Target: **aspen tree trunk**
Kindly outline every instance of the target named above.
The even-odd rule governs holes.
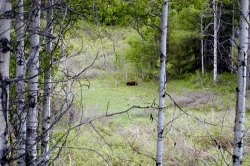
[[[231,73],[233,73],[234,69],[233,71],[234,67],[234,65],[233,58],[234,52],[235,42],[234,44],[235,40],[234,42],[235,38],[235,34],[234,36],[235,30],[233,29],[235,29],[233,24],[232,28],[232,32],[231,43],[231,53],[230,57],[231,65]]]
[[[167,34],[168,10],[168,0],[164,0],[163,2],[162,19],[162,24],[161,45],[160,49],[161,53],[160,58],[160,64],[159,83],[159,104],[158,117],[157,136],[157,143],[156,162],[156,166],[161,166],[163,165],[162,161],[163,153],[163,142],[164,122],[164,107],[165,93],[166,73],[166,54],[167,38]]]
[[[217,34],[218,29],[217,20],[217,4],[216,0],[213,0],[213,4],[214,20],[214,65],[213,78],[213,82],[215,83],[217,79],[217,36],[218,32]]]
[[[231,73],[233,73],[233,68],[234,64],[233,59],[234,51],[235,43],[234,39],[235,41],[235,33],[234,18],[234,3],[233,6],[233,11],[232,15],[233,13],[232,24],[232,30],[231,45],[231,54],[229,58],[230,58],[231,64]]]
[[[7,166],[8,164],[8,160],[7,156],[8,150],[7,144],[9,142],[7,141],[8,135],[8,95],[9,93],[8,86],[5,81],[5,80],[9,78],[9,74],[10,46],[10,34],[11,12],[11,1],[9,0],[1,0],[0,3],[0,97],[0,149],[0,165],[3,166]]]
[[[42,164],[45,166],[49,164],[48,162],[49,160],[49,132],[48,130],[50,126],[50,112],[51,100],[50,96],[51,88],[51,67],[49,66],[51,62],[50,60],[48,66],[46,69],[44,75],[44,96],[43,109],[42,128],[42,142],[41,147],[42,157],[43,159]],[[53,31],[53,0],[48,0],[47,5],[47,34],[50,36],[46,37],[46,58],[51,59],[52,47],[52,38],[51,38]]]
[[[32,0],[31,4],[32,4],[31,18],[29,27],[30,33],[30,49],[29,56],[30,59],[28,67],[29,77],[31,77],[28,82],[28,106],[27,121],[26,126],[27,124],[27,131],[26,150],[26,164],[29,165],[35,165],[32,163],[34,163],[37,157],[37,102],[38,84],[38,80],[39,58],[39,35],[37,34],[39,30],[40,24],[40,0]]]
[[[23,0],[16,0],[15,2],[16,6],[16,10],[14,11],[18,14],[16,14],[15,30],[16,34],[17,47],[15,52],[16,66],[16,78],[21,78],[21,80],[17,82],[16,87],[16,112],[17,110],[15,117],[17,122],[15,127],[17,128],[16,138],[17,138],[16,150],[17,164],[20,166],[24,166],[26,165],[25,160],[25,151],[26,131],[26,113],[24,109],[25,103],[25,99],[24,95],[25,87],[24,79],[26,70],[24,52],[24,29],[23,4]]]
[[[236,104],[236,114],[235,118],[234,137],[234,149],[232,158],[233,160],[233,165],[236,166],[240,166],[242,165],[243,157],[243,138],[244,134],[245,112],[245,104],[246,84],[247,60],[248,38],[248,30],[249,26],[248,25],[249,19],[248,12],[249,0],[241,0],[240,7],[240,20],[239,24],[240,28],[239,47],[238,63],[237,80],[237,86],[236,91],[237,95]]]
[[[203,36],[204,34],[203,29],[203,25],[202,16],[200,16],[201,18],[201,28],[200,26],[201,34],[201,58],[202,70],[202,74],[203,76],[205,72],[204,67],[204,45]]]

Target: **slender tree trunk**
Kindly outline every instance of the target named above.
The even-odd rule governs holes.
[[[231,67],[231,73],[233,73],[234,69],[234,63],[233,59],[234,55],[234,51],[235,43],[234,44],[235,40],[234,42],[235,38],[235,34],[234,36],[235,30],[233,29],[235,29],[233,24],[232,28],[232,32],[231,45],[231,52],[230,59],[231,65],[230,63]]]
[[[215,83],[217,79],[217,36],[218,32],[217,34],[218,29],[217,20],[217,4],[216,0],[213,0],[213,4],[214,20],[214,67],[213,78],[213,82]]]
[[[202,70],[202,74],[203,76],[205,72],[204,67],[204,45],[203,36],[204,34],[203,29],[203,25],[202,16],[200,16],[201,18],[201,28],[200,26],[201,32],[201,58]]]
[[[240,7],[240,20],[239,24],[240,28],[239,47],[238,64],[237,79],[237,83],[236,94],[237,92],[236,109],[235,123],[234,132],[234,142],[233,161],[233,165],[236,166],[240,166],[242,165],[243,157],[243,140],[244,132],[245,110],[245,104],[246,84],[247,60],[248,38],[248,30],[249,26],[248,25],[249,19],[248,12],[249,0],[241,0]]]
[[[28,67],[29,77],[31,77],[28,82],[28,98],[29,104],[28,102],[27,126],[27,131],[26,150],[26,161],[27,165],[35,165],[32,163],[34,163],[37,157],[37,102],[38,84],[38,80],[39,58],[39,35],[38,35],[40,24],[40,0],[32,0],[32,5],[31,18],[29,27],[30,33],[30,47],[29,60]]]
[[[50,96],[51,90],[51,68],[50,64],[51,62],[50,60],[48,66],[45,70],[44,77],[44,100],[43,107],[42,130],[42,142],[41,146],[43,160],[42,162],[44,166],[48,165],[49,157],[49,137],[50,117],[50,112],[51,100]],[[53,0],[48,0],[47,19],[47,34],[50,36],[46,37],[46,57],[47,59],[51,59],[52,47],[52,37],[51,37],[53,33]]]
[[[250,50],[248,47],[247,54],[247,60],[246,75],[246,91],[249,90],[250,86]],[[250,32],[248,29],[248,45],[250,42]]]
[[[24,109],[25,101],[24,93],[25,89],[25,85],[24,80],[21,80],[17,82],[16,87],[16,109],[17,111],[15,116],[16,120],[16,136],[17,140],[16,149],[17,164],[20,166],[24,166],[26,165],[25,160],[25,151],[26,131],[26,113]],[[17,0],[15,1],[16,5],[16,18],[15,27],[17,46],[15,54],[16,62],[16,78],[19,78],[24,79],[26,68],[25,64],[24,49],[24,29],[23,4],[23,0]]]
[[[0,129],[0,165],[3,166],[7,166],[8,164],[8,160],[7,156],[8,151],[7,146],[8,140],[7,142],[8,134],[8,98],[9,90],[8,86],[4,80],[9,79],[9,72],[10,44],[10,34],[11,10],[11,1],[9,0],[3,0],[1,1],[0,2],[0,97]]]
[[[162,161],[163,151],[163,145],[164,119],[164,106],[165,94],[166,74],[166,54],[167,38],[167,34],[168,10],[168,0],[164,0],[163,2],[162,19],[162,26],[161,43],[160,52],[161,50],[160,60],[160,64],[159,83],[159,104],[158,117],[157,136],[157,143],[156,162],[156,166],[161,166],[163,165]]]
[[[234,55],[235,39],[235,33],[234,18],[234,3],[233,5],[233,11],[232,15],[233,13],[232,24],[232,30],[231,45],[231,54],[229,58],[230,58],[231,64],[231,73],[233,73],[234,65],[233,57]]]
[[[201,39],[201,55],[202,69],[202,75],[203,77],[205,73],[204,62],[204,41],[205,40]]]

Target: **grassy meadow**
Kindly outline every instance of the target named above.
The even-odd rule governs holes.
[[[66,131],[72,125],[76,125],[80,122],[85,121],[111,113],[125,111],[134,105],[142,107],[129,110],[128,112],[108,117],[104,117],[90,123],[74,129],[70,132],[59,159],[55,161],[55,165],[67,166],[71,165],[78,166],[118,166],[155,165],[155,160],[157,131],[157,121],[158,85],[157,81],[149,81],[143,82],[133,70],[134,69],[128,67],[126,71],[121,71],[117,68],[115,59],[116,55],[121,54],[129,48],[126,42],[126,37],[137,34],[132,30],[123,28],[109,28],[105,30],[92,27],[88,27],[85,29],[79,29],[75,32],[84,32],[84,36],[71,36],[68,41],[73,45],[72,53],[73,57],[69,59],[70,73],[74,74],[79,70],[86,67],[95,60],[95,64],[83,73],[83,79],[74,84],[74,88],[75,100],[73,114],[74,118],[70,125],[65,123],[57,127],[52,135],[56,137]],[[233,128],[235,109],[235,96],[236,78],[235,74],[228,73],[220,75],[217,84],[212,84],[212,75],[208,73],[203,76],[198,71],[194,73],[184,75],[182,79],[170,79],[167,83],[166,91],[169,96],[166,97],[165,121],[164,154],[163,158],[165,166],[175,166],[179,165],[192,166],[198,165],[217,166],[231,165],[233,136]],[[245,159],[243,163],[244,166],[250,165],[250,157],[249,153],[250,143],[248,138],[249,134],[247,126],[250,126],[248,113],[247,112],[245,141]],[[138,80],[138,86],[126,86],[126,78]]]

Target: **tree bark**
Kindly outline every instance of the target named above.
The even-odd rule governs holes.
[[[201,32],[201,57],[202,71],[202,76],[203,76],[205,72],[204,67],[204,42],[203,38],[204,34],[203,29],[203,22],[202,15],[200,16],[201,20],[201,24],[200,28]]]
[[[50,117],[50,113],[51,99],[50,95],[51,91],[51,67],[50,65],[51,61],[49,61],[47,66],[45,70],[44,77],[44,99],[43,106],[42,131],[42,142],[41,147],[42,157],[43,159],[41,164],[45,166],[48,165],[49,157],[49,137]],[[47,12],[47,34],[50,36],[46,37],[46,57],[47,59],[51,59],[52,47],[52,37],[51,37],[53,33],[53,12],[54,14],[53,7],[53,0],[48,0],[47,5],[48,3]]]
[[[17,164],[20,166],[24,166],[26,165],[25,160],[25,152],[26,130],[26,113],[24,109],[25,103],[25,99],[24,95],[25,89],[25,85],[24,80],[26,68],[25,64],[24,49],[24,29],[23,4],[23,0],[15,0],[16,8],[15,12],[17,13],[16,16],[15,28],[17,45],[15,53],[16,65],[16,78],[20,78],[21,80],[17,82],[16,87],[16,111],[17,111],[15,116],[16,120],[16,136],[17,140],[16,149]]]
[[[217,34],[218,28],[217,21],[218,23],[217,18],[217,4],[216,0],[213,0],[213,4],[214,20],[214,63],[213,78],[213,82],[215,83],[217,79]]]
[[[167,36],[167,30],[168,24],[167,26],[168,18],[168,0],[164,0],[163,2],[162,17],[162,24],[161,45],[160,49],[161,53],[160,58],[160,64],[159,83],[159,104],[158,117],[157,136],[157,143],[156,162],[156,166],[162,166],[163,146],[163,142],[164,122],[164,106],[165,94],[166,74],[166,56]]]
[[[248,24],[249,20],[248,12],[249,1],[247,0],[241,0],[240,7],[240,20],[239,24],[240,28],[239,47],[238,63],[237,80],[237,86],[236,91],[237,95],[236,104],[236,114],[235,118],[234,137],[234,145],[233,158],[232,156],[234,166],[240,166],[242,165],[243,157],[243,138],[244,134],[245,112],[245,102],[246,86],[247,60],[248,38],[248,28],[249,28]]]
[[[235,33],[234,18],[234,5],[233,3],[233,7],[232,16],[233,14],[232,23],[232,29],[231,44],[231,53],[229,59],[230,57],[230,59],[231,65],[230,63],[231,67],[231,73],[235,72],[234,71],[234,60],[233,62],[234,54],[235,40]]]
[[[37,102],[38,84],[38,80],[39,58],[39,36],[38,34],[40,26],[40,4],[41,4],[40,0],[32,0],[31,5],[32,3],[32,7],[30,23],[29,27],[30,35],[30,47],[28,67],[29,76],[30,78],[28,82],[28,98],[29,104],[28,102],[27,125],[27,131],[26,150],[26,161],[27,165],[35,165],[32,163],[34,163],[37,157]]]
[[[8,134],[8,102],[9,90],[8,85],[7,85],[5,80],[9,79],[9,73],[10,51],[10,34],[11,12],[11,1],[9,0],[2,0],[0,3],[0,97],[0,149],[0,165],[3,166],[7,166],[8,164],[8,156],[7,158],[8,148],[7,142]]]

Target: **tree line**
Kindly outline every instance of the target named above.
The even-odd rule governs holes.
[[[69,108],[72,103],[73,96],[69,97],[71,91],[70,87],[63,91],[62,89],[69,85],[68,81],[69,79],[64,76],[56,80],[52,78],[59,69],[57,64],[60,59],[67,56],[67,47],[64,43],[64,37],[69,28],[74,24],[73,15],[69,10],[69,6],[67,2],[50,0],[46,1],[35,0],[29,1],[17,0],[15,1],[1,1],[0,4],[0,30],[1,50],[0,54],[1,60],[0,68],[1,82],[1,88],[0,92],[1,98],[1,112],[0,121],[1,125],[0,156],[0,161],[1,165],[47,165],[54,159],[50,157],[51,152],[56,151],[59,156],[60,150],[56,147],[64,137],[56,138],[54,146],[49,146],[51,138],[49,133]],[[51,120],[51,99],[55,92],[55,86],[60,88],[61,104],[58,103],[58,116]],[[56,154],[54,158],[58,158]],[[55,85],[60,84],[60,86]]]
[[[73,77],[68,74],[66,59],[70,56],[69,49],[65,43],[65,37],[70,30],[80,19],[101,26],[127,26],[128,24],[140,34],[141,38],[131,38],[128,42],[131,49],[123,55],[116,55],[117,63],[126,63],[135,67],[142,80],[159,79],[159,102],[158,139],[156,161],[156,165],[162,165],[162,146],[164,118],[164,102],[167,72],[169,77],[180,77],[184,74],[200,69],[204,75],[204,71],[213,71],[213,79],[216,84],[217,73],[228,71],[237,72],[238,78],[238,84],[236,90],[237,95],[234,152],[232,156],[234,165],[242,165],[242,160],[245,108],[246,79],[247,69],[248,27],[248,1],[244,0],[240,2],[231,0],[195,0],[189,1],[185,0],[167,1],[141,0],[136,2],[124,0],[106,1],[87,1],[75,0],[71,1],[37,0],[17,0],[13,1],[5,0],[0,2],[0,109],[0,163],[4,166],[12,164],[19,165],[48,165],[58,158],[62,149],[57,147],[65,145],[69,132],[56,136],[51,144],[50,132],[71,107],[74,100],[74,94],[72,88],[75,81],[81,79],[80,75],[89,68],[80,69]],[[52,97],[57,100],[57,110],[56,115],[51,113]],[[59,70],[62,74],[58,78],[54,77]],[[83,126],[92,120],[78,124]],[[238,48],[239,56],[235,53]],[[68,131],[78,126],[71,127]],[[163,12],[161,9],[163,3]]]

